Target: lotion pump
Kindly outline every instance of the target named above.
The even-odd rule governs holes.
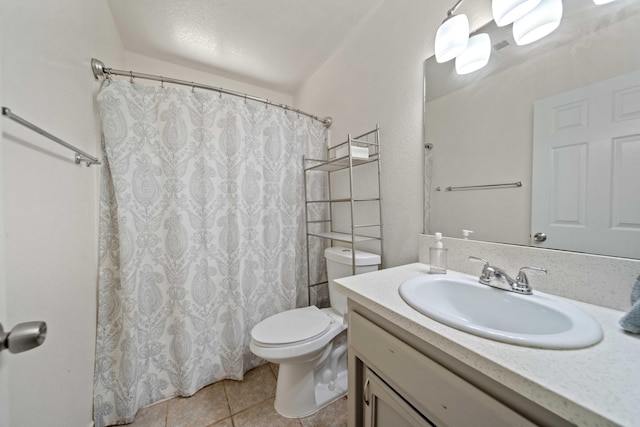
[[[447,270],[447,249],[443,247],[442,238],[442,233],[435,233],[436,241],[435,245],[429,248],[430,260],[430,268],[429,273],[434,274],[446,274]]]

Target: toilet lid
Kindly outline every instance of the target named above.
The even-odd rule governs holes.
[[[330,326],[331,318],[315,306],[301,308],[285,311],[272,316],[262,321],[255,326],[251,333],[253,339],[257,342],[269,345],[282,345],[295,343],[303,341],[311,340],[326,333]]]

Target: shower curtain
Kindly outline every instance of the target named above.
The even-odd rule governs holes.
[[[322,123],[298,114],[233,97],[223,97],[215,93],[145,85],[122,80],[106,82],[98,97],[104,137],[104,164],[102,168],[99,231],[99,290],[94,397],[94,417],[97,427],[132,421],[138,408],[174,395],[190,396],[202,387],[225,378],[242,379],[245,372],[261,362],[249,351],[250,331],[260,320],[281,311],[307,304],[307,263],[305,234],[304,181],[301,156],[324,157],[326,131]],[[324,193],[324,179],[312,178],[310,196]],[[322,268],[322,246],[313,246],[313,268]]]

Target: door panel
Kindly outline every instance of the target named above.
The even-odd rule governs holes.
[[[548,236],[545,242],[531,242],[537,246],[635,258],[640,257],[640,198],[637,193],[640,175],[640,71],[628,74],[564,93],[536,102],[534,106],[533,178],[532,191],[532,235],[544,233]]]

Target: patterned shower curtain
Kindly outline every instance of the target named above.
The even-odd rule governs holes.
[[[118,80],[105,83],[98,97],[104,137],[104,164],[102,171],[100,207],[98,320],[94,385],[94,416],[97,427],[132,421],[138,408],[174,395],[190,396],[202,387],[225,378],[242,379],[245,372],[261,362],[249,351],[250,331],[255,324],[274,313],[307,304],[307,265],[305,231],[303,155],[321,159],[324,154],[326,132],[321,122],[297,114],[234,97],[221,97],[216,93],[150,86]],[[313,178],[310,193],[323,194],[325,181]],[[322,247],[313,247],[314,268],[322,266]]]

